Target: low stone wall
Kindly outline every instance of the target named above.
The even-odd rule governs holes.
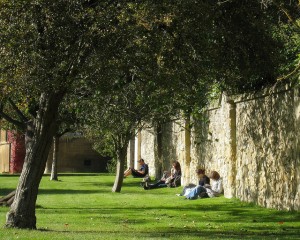
[[[234,96],[227,96],[223,94],[217,102],[212,102],[200,120],[179,121],[166,124],[155,129],[142,131],[140,140],[141,156],[149,163],[151,176],[159,177],[162,171],[169,168],[172,161],[177,160],[181,163],[183,174],[182,180],[183,184],[191,182],[197,183],[196,175],[194,170],[199,166],[205,167],[208,172],[212,170],[218,171],[223,178],[224,184],[224,197],[236,197],[244,201],[253,202],[262,206],[279,209],[294,210],[300,210],[300,148],[299,144],[300,110],[300,100],[299,87],[281,86],[276,88],[266,89],[257,93]],[[193,129],[188,129],[189,121],[192,121]],[[148,135],[143,132],[148,131]]]

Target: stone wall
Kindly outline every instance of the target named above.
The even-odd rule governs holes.
[[[154,131],[147,130],[149,134],[142,134],[140,145],[142,150],[141,155],[149,164],[151,169],[150,174],[158,178],[163,170],[169,168],[172,161],[177,160],[181,163],[183,174],[182,180],[183,184],[190,182],[197,182],[196,175],[194,170],[199,166],[205,167],[208,173],[212,170],[218,171],[223,178],[224,184],[224,197],[236,197],[244,201],[253,202],[261,206],[280,209],[295,210],[300,210],[300,149],[299,142],[300,136],[299,132],[300,122],[300,99],[299,88],[287,86],[280,86],[276,88],[268,89],[256,93],[236,96],[227,96],[223,94],[217,102],[212,102],[200,119],[172,122],[159,127]],[[192,122],[193,129],[187,128]]]
[[[240,96],[235,98],[237,119],[237,160],[236,167],[238,170],[236,173],[236,196],[242,200],[250,202],[254,202],[262,206],[288,210],[299,209],[300,205],[300,171],[299,128],[300,126],[299,111],[300,104],[299,99],[299,89],[289,89],[287,86],[286,89],[276,89],[273,93],[267,90],[259,94]]]
[[[142,130],[139,135],[141,143],[142,143],[140,152],[140,156],[137,160],[142,157],[148,165],[149,167],[149,175],[152,176],[156,176],[157,174],[156,170],[157,168],[157,162],[158,160],[156,156],[156,148],[157,150],[156,143],[156,133],[155,129],[151,128],[147,128],[143,130]],[[138,164],[135,160],[135,168],[138,168]]]

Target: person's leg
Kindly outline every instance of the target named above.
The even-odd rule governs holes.
[[[190,184],[186,185],[183,189],[183,191],[177,196],[184,196],[188,188],[189,189],[194,188],[197,186],[194,184]]]
[[[206,189],[202,186],[198,186],[194,188],[193,188],[191,192],[185,197],[188,199],[194,199],[198,198],[199,194],[204,193],[202,192],[206,192]]]
[[[158,185],[158,188],[162,188],[167,187],[167,184],[166,183],[162,183]]]
[[[131,168],[128,168],[124,173],[124,177],[126,177],[132,174],[132,172]]]
[[[164,184],[166,182],[164,181],[160,180],[154,184],[149,184],[149,188],[153,189],[154,188],[159,188],[161,184]]]
[[[161,184],[164,184],[165,182],[161,180],[160,180],[154,184],[150,184],[146,183],[144,186],[144,188],[145,190],[159,188]]]

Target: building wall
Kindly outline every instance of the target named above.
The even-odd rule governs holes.
[[[107,172],[106,166],[107,166],[108,159],[103,157],[92,148],[92,144],[84,138],[80,136],[78,137],[68,134],[61,137],[59,141],[59,146],[57,167],[59,173],[64,172]],[[52,148],[49,154],[46,168],[45,172],[50,174],[51,170],[53,153],[53,149]]]
[[[92,148],[92,144],[87,141],[86,139],[81,136],[74,136],[74,134],[66,134],[66,136],[60,137],[58,159],[58,172],[107,172],[107,164],[110,159],[103,157]],[[25,147],[24,136],[19,134],[4,130],[0,130],[0,173],[20,173],[24,162],[25,152]],[[51,149],[46,166],[45,173],[50,173],[51,171],[53,153],[53,149]]]
[[[154,176],[158,173],[156,172],[158,159],[157,160],[156,151],[157,147],[156,146],[156,132],[154,128],[146,128],[140,132],[139,136],[141,143],[143,143],[141,146],[140,157],[138,158],[143,158],[146,164],[147,163],[149,167],[149,174],[150,176]],[[136,160],[135,163],[135,168],[139,168],[139,167]]]
[[[25,156],[26,151],[25,146],[25,139],[24,134],[17,133],[12,131],[8,131],[7,134],[7,139],[10,144],[10,163],[9,172],[12,173],[21,173],[23,167]]]
[[[10,154],[10,144],[7,140],[7,132],[4,130],[0,129],[0,173],[7,173],[9,172]]]
[[[251,95],[241,96],[235,99],[237,107],[236,111],[237,115],[237,160],[236,167],[238,170],[236,176],[236,196],[242,200],[256,203],[263,206],[281,209],[299,209],[300,205],[300,170],[299,131],[300,123],[299,116],[300,114],[299,89],[283,88],[271,93],[267,91],[259,95]]]
[[[0,133],[0,173],[20,173],[22,170],[23,165],[25,156],[25,146],[24,135],[22,134],[17,133],[13,131],[7,131],[2,129]]]
[[[281,86],[275,88],[267,89],[257,93],[235,96],[227,96],[223,94],[217,102],[212,102],[200,119],[174,122],[163,125],[156,145],[145,136],[141,141],[141,147],[148,150],[141,153],[148,157],[148,162],[151,167],[157,166],[150,161],[160,162],[163,167],[168,168],[172,160],[180,160],[183,172],[182,183],[197,182],[195,170],[198,166],[205,167],[206,171],[217,170],[223,178],[225,198],[236,197],[244,201],[253,202],[262,206],[279,209],[300,210],[300,149],[299,142],[300,112],[299,87]],[[157,133],[153,132],[150,139],[155,139]],[[189,121],[191,121],[193,128],[188,129]]]

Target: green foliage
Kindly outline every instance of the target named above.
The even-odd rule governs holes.
[[[139,186],[140,179],[126,178],[122,193],[112,193],[111,188],[114,179],[113,175],[93,174],[62,174],[58,182],[49,181],[49,176],[45,176],[41,181],[37,204],[36,213],[38,221],[37,230],[6,229],[2,228],[0,234],[0,239],[41,239],[45,240],[60,239],[178,239],[250,239],[254,240],[263,239],[299,239],[300,231],[299,212],[288,212],[262,208],[251,204],[241,202],[235,199],[227,199],[223,197],[208,199],[200,199],[192,201],[185,201],[180,197],[174,195],[180,192],[182,188],[165,188],[146,191]],[[1,188],[0,197],[15,189],[19,176],[0,175]],[[4,224],[7,207],[0,207],[0,226]]]
[[[112,158],[109,162],[108,160],[107,167],[108,174],[109,173],[116,174],[117,164],[117,160],[116,158]]]

